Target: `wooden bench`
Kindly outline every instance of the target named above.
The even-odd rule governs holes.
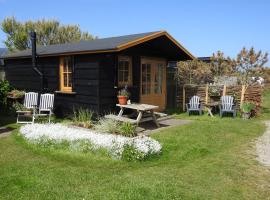
[[[106,115],[105,118],[110,119],[117,120],[115,121],[127,122],[132,124],[136,124],[137,122],[137,120],[128,118],[127,117],[119,116],[111,114],[110,115]]]
[[[168,115],[164,113],[159,112],[155,112],[153,113],[159,117],[167,117]]]

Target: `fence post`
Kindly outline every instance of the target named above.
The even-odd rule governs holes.
[[[185,86],[183,84],[183,111],[185,111]]]
[[[205,98],[205,104],[208,104],[208,93],[209,87],[207,83],[206,85]]]
[[[223,96],[227,95],[226,94],[226,88],[227,90],[226,85],[224,85],[223,90]]]
[[[246,86],[244,85],[242,85],[241,95],[240,102],[240,108],[242,105],[244,100],[244,96],[246,91]]]

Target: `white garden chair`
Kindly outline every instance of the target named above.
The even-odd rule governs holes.
[[[220,116],[222,117],[224,113],[232,113],[234,118],[235,116],[236,118],[236,108],[234,104],[234,98],[231,96],[223,96],[221,97],[220,112]]]
[[[25,111],[20,110],[16,111],[17,113],[17,123],[33,123],[33,115],[32,113],[35,108],[36,108],[38,101],[38,93],[32,92],[27,92],[29,93],[25,93],[23,106],[27,109],[28,109],[27,111],[23,110]],[[32,116],[32,121],[20,121],[20,118],[25,117],[27,115]]]
[[[54,94],[51,94],[47,93],[45,94],[41,94],[40,98],[40,102],[38,110],[35,110],[35,112],[33,116],[33,122],[37,117],[44,116],[48,116],[48,120],[50,124],[50,120],[52,113],[53,115],[54,99]]]
[[[189,103],[186,104],[187,112],[189,116],[192,111],[196,111],[200,114],[198,115],[202,115],[202,107],[200,101],[200,97],[198,96],[194,96],[190,99]]]

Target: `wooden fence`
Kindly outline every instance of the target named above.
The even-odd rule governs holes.
[[[199,96],[201,98],[201,102],[203,106],[207,103],[215,102],[219,101],[221,96],[224,95],[229,95],[234,96],[237,106],[237,110],[239,110],[242,103],[246,101],[252,102],[256,104],[255,113],[257,115],[259,114],[261,109],[262,93],[262,88],[260,85],[256,84],[257,85],[248,86],[246,89],[245,87],[240,85],[238,86],[220,86],[220,94],[214,96],[209,93],[209,85],[205,85],[193,86],[189,85],[179,86],[177,92],[178,90],[176,97],[176,102],[177,106],[180,110],[185,111],[185,104],[188,103],[190,98],[195,95]]]

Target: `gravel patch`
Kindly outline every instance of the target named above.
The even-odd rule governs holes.
[[[259,162],[266,166],[270,166],[270,122],[266,122],[267,129],[266,130],[264,134],[260,137],[258,139],[256,143],[256,152],[258,157],[257,158]]]

